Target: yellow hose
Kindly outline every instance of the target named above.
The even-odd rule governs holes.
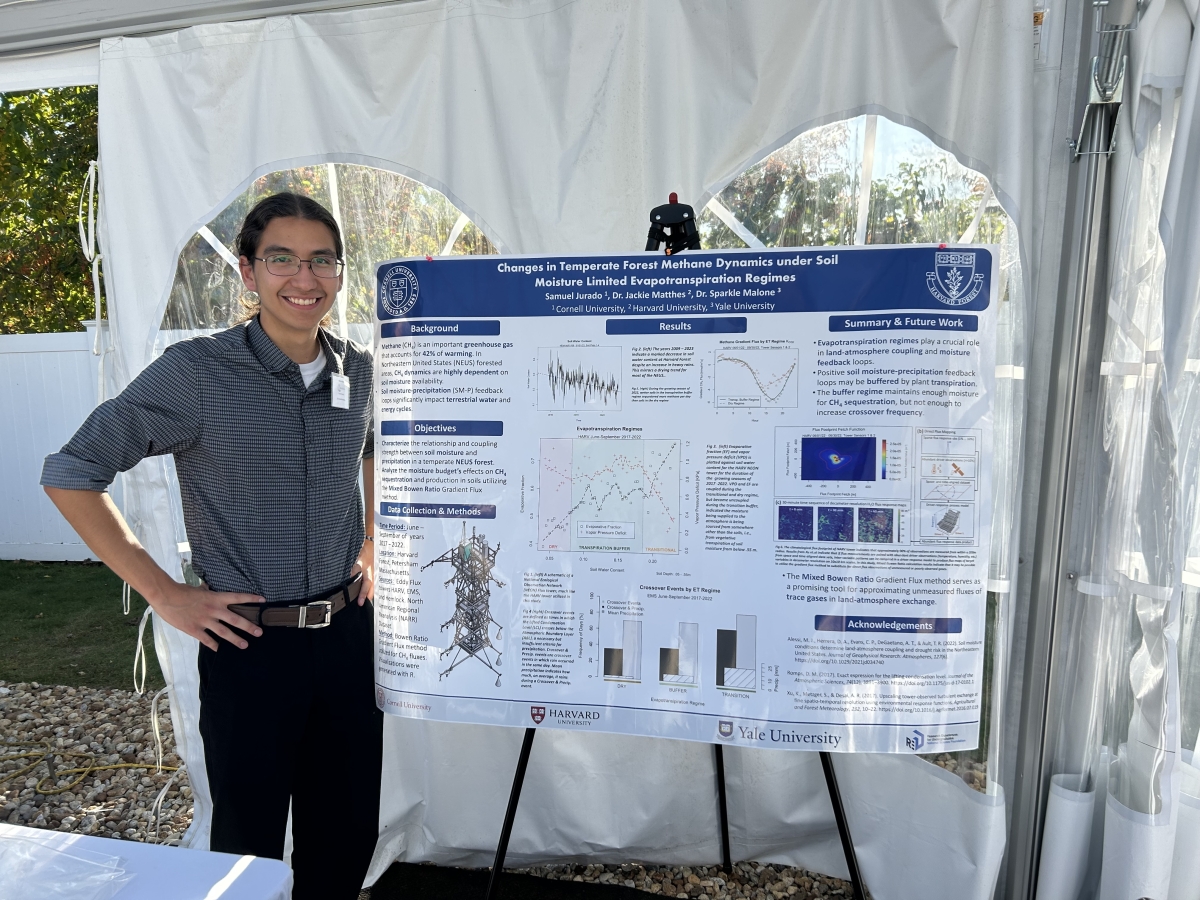
[[[0,786],[31,771],[45,760],[50,774],[38,780],[34,790],[46,797],[70,791],[84,781],[90,773],[115,769],[130,768],[152,769],[171,772],[175,771],[180,767],[168,766],[157,766],[152,763],[129,763],[97,764],[98,760],[95,754],[77,751],[55,750],[48,741],[36,742],[3,742],[7,747],[35,747],[39,750],[0,756],[0,763],[24,759],[33,759],[30,763],[13,772],[0,776]],[[91,760],[87,766],[63,769],[59,769],[54,766],[51,758],[56,756],[66,758],[70,757]],[[43,783],[51,779],[57,780],[61,776],[78,774],[77,778],[62,788],[43,788]]]

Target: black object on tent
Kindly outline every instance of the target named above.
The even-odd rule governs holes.
[[[672,255],[685,249],[696,250],[701,249],[700,237],[695,222],[695,213],[692,206],[678,202],[678,194],[671,192],[668,203],[654,208],[650,213],[650,227],[646,247],[646,251],[656,251],[665,243],[665,255]]]

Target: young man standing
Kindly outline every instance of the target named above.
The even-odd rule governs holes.
[[[296,900],[354,900],[363,882],[377,837],[383,718],[373,699],[373,505],[372,362],[367,351],[322,329],[342,282],[342,241],[334,218],[312,199],[292,194],[278,194],[260,201],[247,216],[238,240],[242,281],[257,297],[254,316],[234,329],[172,345],[117,397],[99,406],[61,451],[47,458],[41,479],[47,493],[95,554],[148,601],[158,617],[200,640],[201,731],[213,803],[212,850],[281,858],[290,803]],[[194,568],[205,584],[199,589],[175,582],[142,548],[106,492],[114,477],[146,456],[174,454]]]

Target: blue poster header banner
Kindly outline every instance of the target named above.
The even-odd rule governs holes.
[[[816,615],[814,625],[816,631],[888,633],[936,634],[962,634],[962,618],[922,618],[875,616],[852,616]]]
[[[496,504],[450,504],[428,503],[398,503],[382,502],[379,508],[379,514],[384,517],[399,518],[415,518],[494,519],[496,515]]]
[[[747,317],[715,317],[670,319],[640,318],[610,319],[606,322],[606,334],[661,334],[684,333],[747,333]]]
[[[935,314],[881,315],[877,314],[862,316],[830,316],[829,327],[830,332],[849,331],[924,330],[938,330],[972,332],[978,331],[978,315]]]
[[[381,337],[386,338],[402,336],[495,336],[500,334],[500,322],[496,320],[434,321],[419,321],[403,320],[386,324],[381,327]]]
[[[952,314],[988,308],[993,251],[985,247],[905,246],[881,247],[688,252],[672,256],[648,253],[600,256],[470,256],[404,259],[379,264],[376,269],[377,311],[380,320],[431,318],[495,318],[533,316],[734,316],[750,313],[822,312],[863,313],[904,310],[929,310]]]
[[[380,431],[383,436],[503,436],[503,421],[467,420],[385,420],[380,423]]]

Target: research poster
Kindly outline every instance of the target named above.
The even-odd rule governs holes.
[[[796,750],[926,753],[976,748],[980,721],[990,529],[997,275],[995,247],[901,246],[581,256],[493,256],[395,260],[376,269],[375,422],[377,701],[387,713],[447,721],[613,732]]]

